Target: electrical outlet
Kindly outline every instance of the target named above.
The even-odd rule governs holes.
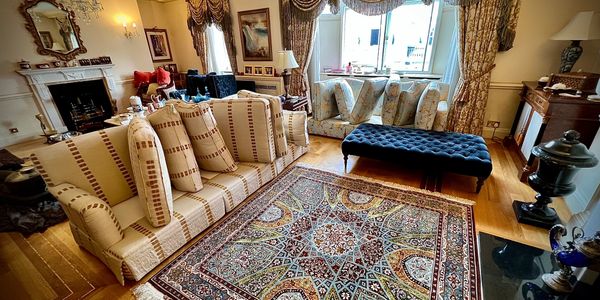
[[[498,121],[488,121],[486,125],[486,127],[495,128],[499,128],[500,124],[500,122]]]
[[[18,128],[10,128],[9,130],[11,134],[15,134],[19,132]]]

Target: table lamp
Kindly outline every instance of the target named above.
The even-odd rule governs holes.
[[[278,52],[278,59],[277,64],[280,69],[283,69],[282,75],[284,82],[285,95],[285,99],[289,99],[288,92],[290,80],[291,72],[287,70],[300,67],[299,66],[295,58],[292,50],[282,50]]]
[[[584,11],[576,14],[563,29],[551,37],[552,40],[570,40],[573,42],[568,47],[564,49],[561,55],[561,60],[560,73],[569,72],[582,53],[584,49],[580,46],[580,42],[584,40],[589,40],[600,39],[600,13],[592,11]]]

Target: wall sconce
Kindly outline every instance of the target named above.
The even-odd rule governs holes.
[[[124,35],[127,39],[129,39],[136,38],[140,36],[136,23],[131,23],[131,30],[128,29],[128,27],[127,22],[123,22],[122,27],[123,25]]]

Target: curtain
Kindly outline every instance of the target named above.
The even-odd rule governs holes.
[[[208,60],[208,68],[207,72],[215,72],[219,74],[232,71],[229,59],[224,57],[223,54],[227,52],[226,48],[226,44],[224,38],[224,34],[215,27],[211,25],[207,28],[205,32],[206,38],[206,43]]]
[[[223,32],[229,60],[233,71],[237,72],[236,52],[233,33],[230,5],[229,0],[186,0],[188,3],[188,27],[193,39],[195,49],[200,57],[206,71],[208,67],[208,61],[206,49],[206,40],[204,34],[208,26],[212,24],[217,28]]]
[[[491,71],[495,67],[494,62],[498,47],[498,36],[497,32],[502,0],[483,0],[478,3],[460,7],[458,24],[459,28],[458,34],[460,79],[453,99],[448,122],[448,130],[481,135],[483,128],[483,121],[487,102]]]
[[[516,33],[516,27],[518,19],[518,15],[520,10],[520,0],[504,0],[501,7],[502,10],[500,16],[498,32],[499,46],[498,51],[507,51],[512,48]]]
[[[453,30],[451,43],[450,47],[450,51],[448,55],[448,60],[447,64],[446,69],[441,80],[443,82],[449,84],[448,104],[451,105],[453,96],[460,76],[459,59],[458,34],[458,27],[455,25]]]

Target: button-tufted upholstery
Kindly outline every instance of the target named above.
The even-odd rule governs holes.
[[[477,192],[485,179],[491,174],[492,166],[490,155],[486,143],[482,137],[474,135],[450,132],[439,132],[372,124],[361,124],[343,140],[341,148],[345,159],[350,155],[354,155],[400,162],[411,166],[434,171],[446,171],[471,176],[479,177]]]

